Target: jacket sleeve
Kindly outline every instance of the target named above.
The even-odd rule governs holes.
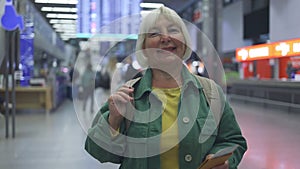
[[[229,168],[232,169],[236,169],[242,158],[247,149],[247,145],[246,140],[243,136],[240,128],[238,122],[237,122],[233,111],[231,107],[227,101],[225,101],[224,110],[220,120],[218,131],[218,132],[214,146],[212,148],[209,153],[214,154],[218,151],[224,148],[236,145],[238,145],[237,149],[235,150],[233,154],[229,159]]]
[[[110,127],[108,123],[108,119],[109,113],[108,108],[108,104],[106,103],[100,110],[97,114],[93,121],[92,126],[88,131],[88,135],[86,139],[85,146],[85,150],[96,159],[101,162],[109,162],[116,163],[118,164],[122,162],[122,155],[124,151],[125,145],[125,136],[121,134],[115,137],[114,138],[111,134]],[[121,125],[120,130],[122,130],[122,126]]]

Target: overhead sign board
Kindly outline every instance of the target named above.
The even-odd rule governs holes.
[[[249,46],[241,48],[236,49],[236,60],[241,62],[245,61],[249,61],[265,59],[279,58],[283,57],[298,56],[300,55],[300,38],[296,39],[295,39],[284,41],[276,42],[272,43]]]

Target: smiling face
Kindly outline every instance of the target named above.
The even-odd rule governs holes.
[[[162,65],[181,62],[184,55],[186,49],[185,40],[184,36],[181,29],[179,25],[178,25],[172,21],[168,20],[164,15],[160,15],[154,25],[150,28],[148,33],[145,36],[145,40],[143,46],[144,51],[144,55],[148,58],[149,65],[158,64],[164,64]]]

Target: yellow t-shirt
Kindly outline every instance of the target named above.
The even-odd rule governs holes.
[[[179,169],[178,156],[179,152],[178,137],[178,127],[177,120],[178,110],[178,106],[180,95],[180,89],[179,87],[177,88],[166,89],[164,88],[153,88],[153,92],[157,95],[162,102],[163,103],[162,120],[162,133],[160,145],[161,152],[165,152],[160,155],[161,164],[161,169]]]

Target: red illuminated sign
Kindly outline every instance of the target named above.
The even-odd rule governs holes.
[[[286,41],[283,41],[266,44],[257,45],[240,48],[236,49],[236,60],[241,62],[244,61],[250,61],[254,60],[267,59],[284,57],[295,56],[300,55],[300,37],[299,39],[295,39]]]

